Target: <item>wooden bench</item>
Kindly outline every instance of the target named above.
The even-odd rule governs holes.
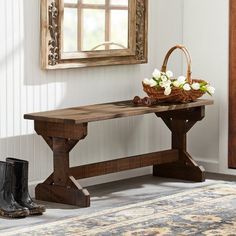
[[[53,152],[54,172],[41,184],[37,185],[36,190],[36,199],[74,205],[82,207],[86,207],[90,206],[90,195],[88,191],[80,186],[76,179],[80,179],[102,175],[138,168],[149,166],[153,166],[153,175],[157,176],[174,178],[199,182],[205,180],[205,173],[204,169],[196,164],[186,150],[186,134],[194,125],[198,121],[202,120],[205,115],[205,106],[213,104],[213,100],[201,100],[185,104],[162,104],[149,107],[145,106],[137,106],[133,105],[132,101],[125,101],[103,104],[86,106],[23,115],[25,119],[34,120],[34,127],[37,134],[42,136]],[[161,118],[167,126],[172,131],[172,146],[170,150],[151,153],[109,161],[70,168],[69,163],[69,153],[78,142],[86,137],[88,124],[90,122],[126,117],[148,114],[154,112],[156,116]]]

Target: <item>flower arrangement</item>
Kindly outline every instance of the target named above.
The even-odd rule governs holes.
[[[143,84],[152,87],[159,89],[157,88],[162,88],[165,96],[169,96],[174,88],[182,89],[182,90],[187,92],[192,90],[196,91],[200,91],[204,93],[207,93],[212,96],[215,92],[215,88],[211,86],[208,82],[204,81],[192,82],[194,83],[190,84],[185,76],[180,76],[176,79],[175,80],[173,72],[169,71],[165,72],[162,72],[157,69],[156,68],[152,74],[152,78],[150,79],[146,78],[143,80]]]
[[[190,54],[186,47],[182,45],[176,45],[169,50],[165,56],[161,70],[155,69],[152,75],[152,79],[145,78],[142,83],[144,91],[145,91],[151,100],[155,100],[159,102],[182,102],[180,103],[192,102],[199,98],[206,93],[210,95],[214,94],[215,90],[209,83],[203,80],[195,79],[192,78],[191,65],[192,62]],[[167,70],[167,66],[169,58],[173,52],[178,49],[181,50],[184,54],[186,58],[187,62],[187,71],[186,76],[180,76],[174,79],[174,74],[170,71]]]

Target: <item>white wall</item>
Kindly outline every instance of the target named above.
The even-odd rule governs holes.
[[[227,168],[228,164],[227,160],[228,156],[227,150],[228,142],[227,138],[228,136],[228,50],[229,20],[229,0],[184,0],[184,7],[183,32],[183,42],[189,49],[191,51],[193,63],[193,75],[209,81],[216,87],[216,93],[214,97],[215,105],[207,107],[207,114],[205,120],[197,125],[189,134],[190,140],[190,151],[196,159],[200,160],[205,167],[209,170],[216,172],[236,174],[236,172]]]
[[[205,119],[194,127],[189,134],[189,151],[195,159],[204,165],[207,170],[224,173],[236,174],[236,171],[227,169],[228,84],[228,0],[150,0],[149,9],[149,63],[144,65],[114,66],[56,71],[41,71],[39,64],[39,1],[23,0],[0,0],[0,25],[1,29],[0,50],[0,160],[4,160],[6,156],[12,156],[30,161],[30,180],[32,184],[46,178],[52,170],[52,153],[42,139],[34,134],[33,122],[23,120],[23,113],[33,112],[58,108],[119,100],[129,99],[136,95],[144,95],[140,83],[143,78],[149,76],[155,67],[160,67],[166,50],[176,43],[183,43],[188,47],[192,55],[193,63],[193,75],[211,81],[212,85],[216,87],[215,105],[207,108]],[[153,115],[143,116],[89,124],[88,137],[79,143],[71,154],[71,165],[84,164],[164,149],[170,145],[170,134],[167,128]],[[90,180],[82,181],[83,185],[88,185],[111,180],[150,173],[151,168],[144,169],[115,174]],[[170,68],[177,74],[182,74],[182,62],[180,54],[176,54],[170,63]]]
[[[90,68],[59,71],[41,71],[39,61],[39,40],[40,36],[39,25],[39,0],[0,0],[0,26],[1,30],[0,47],[0,160],[4,160],[6,156],[12,156],[30,161],[30,180],[32,184],[46,178],[52,170],[52,153],[42,139],[34,134],[33,122],[23,120],[23,114],[33,112],[65,107],[82,105],[127,99],[131,99],[136,95],[144,95],[141,88],[141,80],[145,77],[150,76],[155,66],[160,67],[166,50],[176,43],[182,42],[182,26],[183,0],[150,0],[149,9],[149,63],[144,65],[111,66],[96,68]],[[85,140],[80,142],[71,154],[71,165],[84,164],[153,151],[165,148],[169,143],[169,133],[162,123],[153,115],[142,116],[89,124],[88,136]],[[82,183],[86,185],[114,179],[149,173],[151,168],[132,171],[90,181]],[[177,74],[181,74],[181,61],[178,54],[173,60],[170,66]]]

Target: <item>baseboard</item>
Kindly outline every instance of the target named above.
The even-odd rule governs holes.
[[[219,163],[218,161],[210,160],[205,160],[194,158],[194,159],[199,165],[203,166],[206,171],[212,173],[219,173]]]

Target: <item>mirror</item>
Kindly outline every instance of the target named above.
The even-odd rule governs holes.
[[[128,49],[129,15],[128,7],[129,1],[127,0],[89,0],[64,0],[63,31],[63,53],[82,51],[108,50],[123,49]]]
[[[41,0],[41,60],[42,68],[47,69],[70,68],[77,67],[94,66],[118,64],[135,64],[147,62],[147,0]]]

